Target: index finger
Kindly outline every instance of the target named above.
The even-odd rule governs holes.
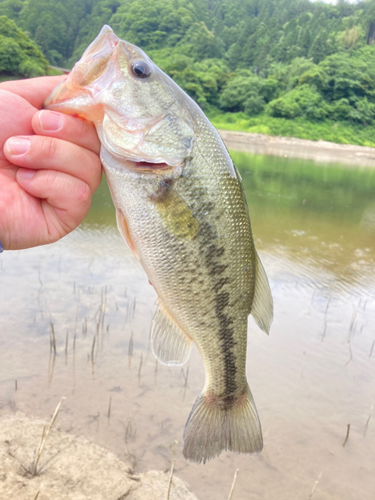
[[[91,151],[99,155],[100,151],[100,143],[93,123],[79,117],[76,117],[48,110],[43,110],[38,112],[33,116],[32,123],[34,131],[37,135],[48,136],[64,140],[73,143]]]
[[[61,75],[57,76],[52,76],[40,77],[23,80],[10,81],[1,83],[0,88],[7,90],[22,97],[26,100],[33,106],[38,109],[42,109],[44,101],[52,91],[58,84],[66,79],[67,75]]]

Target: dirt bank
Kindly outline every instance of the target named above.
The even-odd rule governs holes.
[[[135,473],[130,470],[129,466],[122,462],[112,453],[82,438],[52,429],[48,437],[38,465],[38,472],[34,477],[31,473],[44,428],[49,423],[17,413],[0,415],[0,496],[1,500],[71,500],[166,500],[170,481],[170,472],[152,471],[145,473]],[[196,496],[189,491],[183,481],[174,475],[172,480],[169,500],[198,500]]]
[[[232,131],[218,130],[227,147],[234,150],[258,154],[263,154],[312,160],[317,162],[340,163],[365,167],[375,167],[375,148],[352,145],[347,145],[339,144],[323,141],[313,141],[286,137],[270,136],[259,134]]]

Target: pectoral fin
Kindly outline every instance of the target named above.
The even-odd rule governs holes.
[[[190,208],[174,188],[169,185],[168,180],[165,180],[160,183],[158,190],[152,198],[158,210],[164,225],[172,235],[181,238],[191,239],[199,232],[199,224],[197,220],[194,216]]]
[[[273,318],[273,301],[267,277],[265,271],[257,253],[256,254],[256,278],[254,296],[250,312],[257,324],[262,330],[268,334]]]
[[[120,209],[116,209],[116,214],[117,226],[120,233],[131,250],[137,259],[139,260],[139,257],[134,243],[131,236],[127,222],[125,217]]]
[[[169,366],[182,366],[189,358],[191,351],[191,341],[180,329],[160,303],[159,303],[153,319],[151,335],[151,345],[152,351],[157,360],[162,363]]]

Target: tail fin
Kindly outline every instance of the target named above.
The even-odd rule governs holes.
[[[253,454],[261,451],[263,446],[261,427],[253,398],[250,390],[247,385],[245,392],[231,403],[205,396],[202,392],[198,397],[192,409],[186,424],[184,434],[184,444],[183,455],[189,461],[197,463],[206,462],[218,456],[223,449],[243,454]]]

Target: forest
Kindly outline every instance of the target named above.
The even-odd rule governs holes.
[[[48,74],[50,65],[71,68],[105,23],[110,25],[118,36],[139,46],[199,104],[216,126],[235,129],[375,146],[375,136],[372,132],[375,121],[375,0],[364,0],[354,4],[339,0],[336,5],[306,0],[0,0],[0,77],[26,77]]]

